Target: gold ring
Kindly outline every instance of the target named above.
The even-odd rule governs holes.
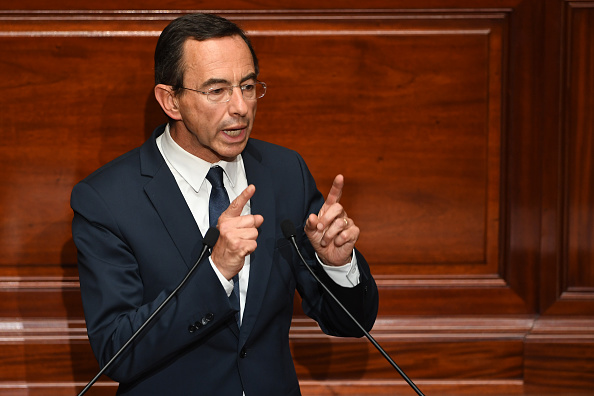
[[[342,219],[345,221],[345,227],[348,227],[348,220],[346,217]]]

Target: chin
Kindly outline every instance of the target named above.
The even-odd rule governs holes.
[[[235,159],[238,155],[242,153],[245,148],[247,144],[247,138],[245,141],[240,144],[236,145],[233,145],[233,147],[226,147],[225,149],[217,151],[217,155],[223,160],[228,161]]]

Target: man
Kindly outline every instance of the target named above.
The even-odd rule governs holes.
[[[264,95],[266,86],[258,81],[258,61],[248,39],[238,27],[227,20],[213,15],[193,14],[175,20],[161,33],[155,53],[155,97],[169,118],[169,124],[157,128],[148,142],[97,170],[73,189],[71,203],[74,212],[73,235],[78,251],[81,291],[89,338],[96,357],[103,367],[181,281],[198,257],[209,223],[221,231],[209,259],[200,264],[191,278],[153,322],[107,373],[119,383],[118,395],[300,395],[299,386],[288,345],[295,289],[302,295],[304,312],[317,321],[324,332],[339,336],[363,336],[361,331],[313,279],[281,232],[280,223],[287,218],[298,226],[297,241],[316,273],[368,331],[373,326],[378,310],[378,290],[363,257],[353,248],[360,231],[339,202],[344,180],[337,176],[325,203],[302,159],[296,152],[250,138],[258,99]],[[230,203],[221,215],[209,213],[220,199]],[[222,186],[211,176],[218,172]]]

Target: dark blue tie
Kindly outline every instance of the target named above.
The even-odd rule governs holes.
[[[239,283],[238,274],[233,277],[234,286],[233,290],[229,297],[229,300],[233,308],[239,311],[240,310],[239,289]],[[235,316],[238,326],[241,327],[241,322],[240,313],[238,312]]]
[[[211,167],[206,177],[206,178],[210,183],[212,187],[209,202],[209,223],[210,227],[216,227],[219,217],[228,207],[230,203],[228,195],[223,184],[223,169],[219,166]]]
[[[230,203],[229,198],[223,183],[223,169],[219,166],[215,166],[210,169],[206,177],[212,187],[209,202],[209,221],[210,227],[216,227],[220,215],[227,209]],[[238,275],[233,276],[234,286],[233,291],[229,297],[230,302],[232,307],[239,311],[240,310],[239,293],[239,284]],[[239,327],[240,325],[240,318],[239,313],[235,316]]]

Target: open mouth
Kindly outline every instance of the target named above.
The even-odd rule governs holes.
[[[236,137],[240,135],[244,130],[244,128],[240,128],[242,129],[226,129],[222,132],[231,137]]]
[[[247,125],[241,124],[235,124],[237,125],[232,125],[227,128],[223,129],[222,128],[222,132],[230,138],[235,138],[239,137],[244,133],[245,133],[247,129]]]

